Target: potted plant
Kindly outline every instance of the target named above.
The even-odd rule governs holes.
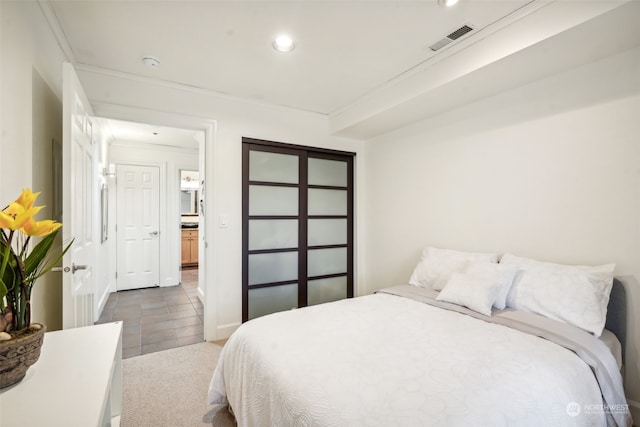
[[[24,189],[17,199],[0,212],[0,389],[16,383],[23,379],[29,366],[38,360],[46,326],[31,323],[31,303],[32,289],[38,278],[52,269],[62,258],[71,245],[71,242],[57,255],[49,252],[62,224],[51,220],[36,221],[34,217],[41,210],[43,206],[34,207],[33,204],[40,193],[34,193],[29,189]],[[31,241],[34,236],[43,238],[34,246]]]

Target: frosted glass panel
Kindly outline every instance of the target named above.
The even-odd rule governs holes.
[[[343,161],[339,161],[313,158],[308,158],[308,183],[311,185],[322,185],[347,187],[347,163]]]
[[[339,300],[342,299],[347,298],[347,278],[345,275],[344,277],[340,277],[308,281],[308,305],[312,305]]]
[[[277,249],[284,248],[298,248],[298,220],[249,220],[249,250]]]
[[[248,269],[249,281],[249,285],[269,283],[291,280],[296,280],[298,276],[298,252],[283,252],[281,253],[255,254],[249,255]]]
[[[347,215],[347,191],[345,190],[308,189],[308,215]]]
[[[290,155],[258,151],[249,151],[249,180],[254,181],[260,181],[297,184],[299,179],[299,157],[294,155]]]
[[[308,246],[314,246],[343,244],[347,243],[347,219],[310,219],[308,222]]]
[[[317,249],[308,251],[308,275],[309,277],[340,273],[347,273],[347,248],[335,248],[333,249]]]
[[[261,316],[298,307],[298,284],[290,284],[281,286],[252,289],[249,290],[248,305],[248,317],[251,319]]]
[[[298,188],[283,187],[261,186],[251,185],[249,188],[249,215],[298,215]]]

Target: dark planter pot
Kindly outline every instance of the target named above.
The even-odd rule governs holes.
[[[38,360],[43,342],[46,329],[44,325],[37,324],[41,329],[33,329],[29,327],[26,332],[16,336],[10,340],[0,341],[0,389],[8,387],[17,383],[24,378],[29,367]]]

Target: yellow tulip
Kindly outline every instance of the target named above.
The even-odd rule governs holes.
[[[25,208],[17,202],[14,202],[9,205],[5,211],[0,211],[0,225],[2,228],[6,228],[10,230],[16,230],[20,229],[41,210],[44,206]]]
[[[14,218],[3,211],[0,211],[0,228],[3,228],[10,229],[14,222]]]
[[[22,206],[26,211],[33,206],[33,204],[40,193],[41,192],[34,193],[28,188],[23,189],[21,194],[15,202]]]
[[[23,225],[22,229],[23,233],[30,236],[41,237],[48,235],[62,226],[62,224],[51,220],[34,221],[32,217]]]
[[[16,202],[12,202],[5,210],[5,213],[15,218],[16,216],[21,214],[25,212],[25,208],[20,204]]]

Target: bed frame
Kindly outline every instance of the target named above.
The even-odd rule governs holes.
[[[605,327],[607,329],[616,335],[622,346],[622,358],[624,364],[625,358],[627,322],[626,309],[626,291],[622,282],[618,278],[613,278],[613,285],[610,296],[607,311],[607,317]]]

